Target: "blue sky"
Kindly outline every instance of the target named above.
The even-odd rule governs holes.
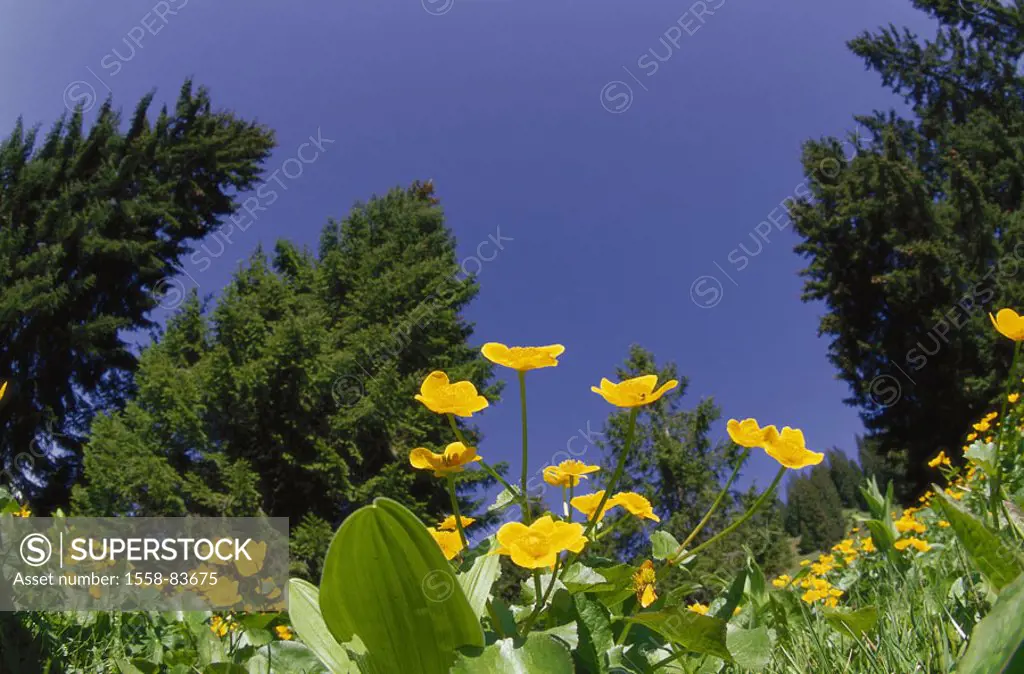
[[[186,262],[186,284],[214,294],[257,243],[284,237],[313,246],[327,217],[342,217],[355,201],[417,179],[433,178],[468,270],[479,267],[480,295],[468,312],[479,342],[567,345],[561,367],[530,374],[531,447],[536,471],[583,429],[599,429],[609,409],[588,387],[612,373],[635,341],[691,378],[689,403],[712,395],[729,416],[803,428],[811,448],[839,447],[852,452],[861,424],[826,358],[826,342],[816,336],[821,305],[800,303],[802,262],[791,250],[798,239],[790,229],[760,224],[783,214],[778,205],[798,191],[800,143],[809,138],[853,132],[853,115],[901,105],[844,45],[848,38],[890,22],[931,34],[932,24],[904,0],[814,1],[708,0],[692,4],[557,0],[397,0],[291,3],[233,0],[109,0],[102,5],[0,2],[4,19],[0,24],[0,125],[8,130],[18,115],[48,125],[69,104],[112,96],[128,112],[141,95],[156,87],[158,101],[173,101],[186,75],[211,88],[215,104],[274,127],[280,144],[267,169],[289,172],[278,200],[208,265]],[[519,439],[518,403],[511,385],[504,402],[479,415],[485,457],[515,460]],[[758,454],[741,482],[766,484],[776,465]],[[288,163],[311,135],[325,139],[311,164]],[[485,246],[477,266],[478,245],[501,233],[503,249]]]

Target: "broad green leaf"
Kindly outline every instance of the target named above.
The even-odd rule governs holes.
[[[325,667],[311,649],[305,644],[293,641],[276,641],[260,649],[259,656],[267,660],[269,667],[267,671],[271,673],[284,672],[292,672],[306,674],[337,674],[336,670],[330,670]]]
[[[202,670],[203,674],[248,674],[247,669],[237,664],[222,662],[208,665]]]
[[[762,626],[752,629],[745,629],[730,625],[727,630],[726,639],[726,646],[734,661],[741,667],[749,669],[760,670],[767,666],[771,656],[772,644],[766,627]]]
[[[573,665],[571,655],[564,645],[552,637],[537,633],[531,633],[523,643],[517,646],[512,639],[501,639],[474,655],[461,654],[451,670],[452,674],[573,674]]]
[[[1019,553],[1011,548],[998,536],[987,529],[981,522],[952,503],[950,499],[939,489],[935,488],[937,497],[935,501],[953,530],[968,556],[977,568],[988,580],[994,590],[998,592],[1015,580],[1024,570],[1024,562]]]
[[[580,644],[577,650],[577,655],[586,667],[586,671],[603,673],[608,671],[608,665],[605,655],[614,645],[614,641],[608,609],[600,601],[591,598],[584,594],[578,594],[573,597],[577,614],[577,621]]]
[[[713,655],[727,660],[731,659],[726,642],[727,622],[718,618],[699,614],[683,608],[675,610],[641,613],[625,619],[629,622],[645,625],[663,636],[688,650],[703,654]]]
[[[1024,619],[1024,575],[1004,589],[991,611],[974,629],[966,654],[957,669],[957,674],[1013,674],[1024,671]]]
[[[605,585],[608,581],[600,572],[585,565],[577,562],[573,564],[566,570],[565,575],[561,577],[561,581],[569,592],[574,593],[586,590],[589,591],[597,587]]]
[[[576,649],[579,644],[579,636],[576,622],[570,622],[544,630],[538,633],[553,637],[565,643],[570,650]]]
[[[881,520],[875,519],[865,521],[865,524],[871,533],[872,540],[877,550],[888,556],[894,561],[900,561],[894,546],[896,536],[888,525]]]
[[[724,602],[715,612],[714,616],[719,619],[727,621],[732,617],[735,609],[739,604],[742,599],[746,582],[747,572],[746,568],[741,568],[736,577],[731,585]]]
[[[491,622],[491,628],[502,637],[513,637],[517,635],[517,627],[515,617],[505,602],[498,598],[489,601],[488,612]]]
[[[656,560],[664,560],[670,558],[679,547],[679,543],[671,533],[664,531],[655,531],[650,537],[652,548],[652,557]]]
[[[465,646],[484,646],[484,636],[477,616],[462,590],[450,565],[422,522],[406,508],[391,499],[377,498],[373,505],[360,508],[343,522],[331,543],[324,563],[319,602],[324,621],[337,642],[346,643],[357,634],[366,648],[366,659],[373,671],[389,674],[399,673],[446,674],[454,661],[457,648]]]
[[[995,472],[996,458],[996,449],[994,443],[985,443],[979,440],[973,443],[964,453],[964,457],[976,464],[989,476],[994,476]]]
[[[496,555],[482,555],[475,559],[469,571],[458,575],[458,581],[473,611],[479,617],[486,615],[486,603],[489,598],[492,586],[500,574],[500,557]]]
[[[767,599],[768,595],[767,582],[766,578],[762,570],[748,550],[747,567],[748,571],[745,590],[747,595],[759,606],[763,604]]]
[[[827,622],[837,631],[844,635],[849,635],[851,631],[854,635],[859,636],[873,629],[879,619],[876,607],[867,607],[853,611],[843,609],[823,607],[822,612]]]
[[[501,491],[497,496],[495,501],[492,505],[488,507],[487,512],[490,513],[498,512],[513,504],[521,502],[520,492],[514,489],[511,491],[506,488]]]
[[[344,647],[335,640],[323,619],[319,606],[319,590],[310,583],[301,579],[289,579],[289,613],[292,625],[301,639],[320,660],[332,674],[355,672],[355,667],[347,655]]]

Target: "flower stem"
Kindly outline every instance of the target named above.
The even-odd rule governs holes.
[[[511,494],[515,495],[516,491],[494,468],[481,459],[479,463],[482,469],[502,485]],[[455,420],[454,415],[449,413],[447,416],[451,427],[458,441],[463,443],[464,445],[469,446],[459,428]],[[525,493],[520,495],[520,500],[525,504],[526,499]]]
[[[524,496],[523,513],[526,524],[530,524],[532,519],[528,499],[525,498],[527,491],[528,461],[528,445],[526,388],[525,371],[518,371],[519,387],[520,388],[522,429],[521,491]]]
[[[1006,381],[1000,417],[1000,431],[997,440],[995,466],[996,473],[990,486],[990,509],[994,527],[998,532],[1000,525],[1000,517],[999,513],[1001,502],[1000,498],[1003,467],[1003,442],[1009,423],[1007,417],[1008,397],[1012,389],[1017,365],[1021,349],[1021,342],[1015,340],[1013,357]]]
[[[551,580],[543,596],[538,601],[533,611],[524,624],[521,632],[524,636],[528,635],[530,629],[540,614],[544,606],[547,602],[550,596],[558,577],[559,566],[560,558],[556,558],[556,562],[552,570]]]
[[[765,503],[768,498],[774,491],[788,468],[782,466],[769,487],[762,493],[751,507],[737,520],[717,534],[692,550],[689,555],[694,555],[708,546],[732,532],[744,523]]]
[[[606,487],[602,498],[588,523],[583,535],[587,537],[594,528],[602,513],[604,507],[621,477],[633,443],[636,421],[639,408],[634,407],[630,411],[625,446],[615,470],[611,479]]]
[[[454,474],[449,474],[447,479],[448,489],[450,494],[453,513],[462,544],[464,549],[468,547],[468,542],[463,527],[455,489],[455,485]]]
[[[573,517],[573,508],[571,504],[573,497],[574,485],[570,479],[570,483],[568,489],[568,497],[565,502],[566,506],[567,517],[567,521],[571,524]]]
[[[669,565],[673,565],[678,557],[693,540],[709,521],[714,512],[717,510],[729,489],[737,477],[750,452],[750,448],[745,448],[739,459],[733,472],[730,476],[706,514],[676,550],[669,558]]]

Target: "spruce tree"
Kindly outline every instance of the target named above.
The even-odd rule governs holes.
[[[864,509],[859,489],[864,482],[864,475],[860,468],[840,450],[835,448],[826,452],[826,464],[829,468],[830,476],[834,484],[843,508],[856,509]]]
[[[85,451],[85,484],[75,490],[74,505],[78,514],[266,514],[289,517],[303,531],[292,543],[299,562],[315,564],[325,537],[348,513],[382,495],[399,500],[431,524],[451,507],[442,481],[408,466],[408,452],[420,445],[439,451],[453,438],[445,419],[420,406],[413,397],[431,369],[443,369],[454,379],[470,379],[492,400],[500,388],[489,384],[492,366],[467,343],[472,331],[460,312],[478,291],[477,282],[458,271],[454,242],[430,186],[417,183],[356,206],[344,221],[327,224],[316,256],[279,241],[272,259],[259,250],[236,274],[211,310],[193,295],[168,324],[165,334],[142,353],[137,395],[122,412],[98,418]],[[458,478],[462,493],[487,482],[474,470]]]
[[[1024,2],[1003,3],[986,0],[915,0],[913,4],[939,22],[938,34],[929,40],[892,26],[856,37],[849,46],[908,106],[911,112],[881,111],[855,118],[867,134],[862,140],[829,138],[805,144],[803,159],[810,197],[792,208],[794,228],[804,240],[796,249],[809,259],[804,299],[825,301],[827,308],[819,329],[831,339],[830,358],[851,388],[850,403],[859,407],[871,439],[881,455],[907,453],[906,478],[911,492],[923,490],[933,476],[925,462],[941,449],[956,459],[970,424],[993,404],[1009,363],[1012,346],[991,328],[987,313],[1002,306],[1024,306],[1024,283],[1019,272],[1024,262],[1024,78],[1018,67],[1024,47]]]
[[[19,122],[0,146],[0,332],[0,377],[10,382],[0,420],[0,483],[10,482],[41,514],[67,502],[70,485],[80,473],[80,451],[89,424],[98,411],[119,408],[129,391],[137,362],[127,333],[152,328],[150,314],[161,298],[161,289],[193,242],[210,233],[239,206],[232,195],[253,188],[273,143],[271,131],[213,107],[207,91],[185,81],[173,112],[164,107],[152,120],[148,117],[152,94],[140,100],[126,126],[109,100],[100,107],[90,129],[84,129],[82,108],[62,117],[43,135]]]
[[[845,519],[839,494],[832,479],[828,466],[820,463],[807,474],[794,476],[788,483],[785,513],[785,528],[790,535],[799,538],[799,552],[805,553],[817,550],[826,551],[845,535]]]

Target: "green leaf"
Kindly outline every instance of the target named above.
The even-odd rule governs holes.
[[[896,536],[889,526],[881,520],[874,519],[864,521],[864,523],[871,533],[872,540],[877,550],[888,556],[896,562],[900,559],[894,546]]]
[[[1020,620],[1024,612],[1024,576],[1021,576],[1004,590],[987,616],[977,624],[972,634],[966,654],[957,669],[958,674],[1010,674],[1024,671],[1024,620]]]
[[[512,491],[506,488],[501,491],[497,496],[495,501],[492,505],[488,507],[487,512],[492,513],[499,512],[504,509],[513,504],[521,501],[520,492],[514,488]]]
[[[221,662],[221,663],[210,664],[202,670],[203,674],[248,674],[247,669],[237,664]]]
[[[609,580],[599,572],[579,562],[573,564],[566,570],[565,575],[561,577],[561,581],[570,593],[576,593],[584,590],[589,591],[599,586],[605,585]]]
[[[575,603],[580,644],[577,650],[577,655],[586,667],[584,671],[605,673],[609,670],[605,655],[614,646],[614,641],[608,609],[600,601],[591,598],[584,594],[578,594],[573,597]]]
[[[499,598],[495,598],[489,604],[489,613],[491,621],[491,628],[502,637],[513,637],[517,635],[517,627],[515,618],[512,612],[506,603]]]
[[[326,667],[331,673],[346,673],[355,671],[355,667],[349,658],[343,646],[336,641],[325,623],[319,607],[319,589],[302,579],[289,579],[289,612],[292,625],[301,639]]]
[[[652,548],[652,557],[656,560],[664,560],[670,558],[679,547],[679,543],[675,537],[670,533],[666,531],[655,531],[650,537]]]
[[[484,645],[484,637],[477,616],[462,590],[450,565],[422,522],[406,508],[387,498],[377,498],[372,506],[362,507],[344,521],[331,543],[324,564],[319,603],[325,623],[336,640],[344,644],[357,634],[366,648],[366,660],[375,671],[393,673],[446,674],[454,661],[457,647]]]
[[[1024,562],[1019,553],[1006,545],[1000,537],[990,531],[978,520],[955,505],[939,488],[934,487],[937,497],[936,502],[969,557],[976,567],[988,580],[993,589],[997,592],[1011,583],[1024,571]]]
[[[768,587],[766,578],[762,570],[748,550],[747,567],[748,571],[745,590],[746,594],[759,606],[765,603],[768,597]]]
[[[644,625],[686,649],[698,653],[712,655],[731,661],[731,657],[726,642],[727,623],[719,618],[703,615],[684,609],[670,611],[646,612],[625,619],[628,621]]]
[[[482,650],[476,655],[461,654],[451,670],[452,674],[573,674],[573,663],[569,652],[564,645],[552,637],[537,633],[531,633],[521,645],[516,646],[512,639],[502,639]]]
[[[579,644],[579,636],[576,622],[570,622],[544,630],[538,633],[553,637],[565,643],[570,650],[576,649]]]
[[[473,611],[479,617],[486,615],[486,604],[490,596],[491,588],[500,574],[500,557],[496,555],[481,555],[475,559],[472,566],[468,572],[458,575],[458,581]]]
[[[260,654],[267,659],[269,667],[267,672],[292,672],[306,674],[338,674],[337,670],[327,670],[312,650],[305,644],[293,641],[276,641],[260,650]]]
[[[742,599],[746,583],[747,569],[742,567],[731,585],[724,602],[713,615],[717,618],[726,621],[732,617],[735,609],[739,604]]]
[[[994,443],[987,443],[977,440],[964,452],[964,457],[976,464],[990,477],[994,477],[995,473],[996,457],[996,449]]]
[[[741,667],[749,669],[760,670],[767,666],[771,655],[772,644],[766,627],[762,626],[752,629],[745,629],[730,625],[727,630],[726,639],[726,646],[734,661]]]
[[[822,607],[822,611],[826,620],[835,630],[844,635],[848,635],[852,632],[855,636],[859,636],[873,629],[878,620],[878,613],[876,607],[867,607],[853,611],[835,608]]]

